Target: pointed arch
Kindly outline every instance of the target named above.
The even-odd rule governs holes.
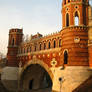
[[[74,22],[75,26],[78,26],[79,24],[79,15],[77,10],[74,15]]]
[[[40,43],[40,48],[39,49],[41,50],[42,45]]]
[[[54,46],[53,45],[54,49],[56,46],[56,42],[55,39],[53,44]]]
[[[50,41],[48,44],[48,49],[52,48],[51,47]]]
[[[66,27],[70,26],[69,25],[69,14],[67,12],[66,17]]]
[[[36,47],[35,45],[34,51],[36,51]]]
[[[64,0],[64,4],[66,4],[66,0]]]
[[[44,51],[46,48],[46,43],[44,43]]]
[[[54,76],[50,68],[49,67],[46,63],[44,63],[44,62],[38,59],[33,59],[24,65],[23,68],[21,69],[21,71],[20,71],[20,76],[19,76],[19,87],[23,89],[24,88],[25,89],[25,87],[24,87],[23,82],[24,82],[24,75],[25,75],[25,72],[29,67],[33,65],[38,65],[41,66],[42,68],[45,69],[45,71],[48,73],[52,82],[52,87],[53,87],[53,78],[54,78]],[[35,84],[32,81],[30,81],[30,84],[32,84],[32,85]],[[32,89],[33,86],[30,85],[29,88]],[[31,79],[31,80],[33,80]]]
[[[23,52],[25,53],[25,47]]]
[[[16,45],[15,44],[15,41],[13,37],[12,42],[12,46]]]
[[[70,1],[71,0],[68,0],[68,4]]]
[[[44,68],[48,73],[50,76],[53,82],[53,80],[54,76],[48,65],[42,61],[38,59],[34,60],[36,59],[32,59],[32,60],[25,64],[21,71],[20,76],[20,80],[24,72],[30,65],[34,64],[38,64]]]
[[[67,64],[68,62],[68,51],[66,49],[64,52],[64,64]]]
[[[59,43],[59,47],[63,46],[62,45],[62,40],[60,38]]]
[[[29,51],[29,47],[27,47],[27,54]]]
[[[31,48],[30,46],[30,53],[32,49]]]

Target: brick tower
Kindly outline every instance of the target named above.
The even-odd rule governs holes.
[[[88,0],[63,0],[62,7],[62,16],[63,16],[62,20],[63,24],[62,37],[62,47],[63,53],[67,53],[68,55],[68,59],[67,61],[69,62],[64,62],[66,65],[66,63],[70,66],[88,66],[89,62],[88,64],[88,26],[87,28],[88,22]]]
[[[21,29],[11,29],[9,32],[9,37],[8,50],[7,56],[8,62],[8,66],[13,66],[11,67],[16,66],[17,66],[17,56],[16,58],[18,51],[18,47],[19,45],[22,41],[23,30]]]
[[[90,5],[89,8],[89,29],[88,33],[89,41],[88,39],[89,52],[89,64],[91,68],[92,66],[92,5]]]

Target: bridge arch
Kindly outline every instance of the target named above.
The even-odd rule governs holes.
[[[28,87],[25,83],[26,87],[24,87],[24,78],[25,80],[24,75],[27,75],[25,74],[29,72],[27,71],[29,67],[30,69],[31,67],[31,71],[33,69],[34,72],[34,69],[32,68],[34,65],[34,68],[37,67],[35,68],[39,67],[38,70],[37,68],[38,72],[40,67],[40,70],[42,69],[41,73],[42,72],[44,71],[47,77],[48,75],[49,77],[49,78],[51,82],[52,83],[48,83],[52,86],[53,86],[53,77],[54,77],[52,72],[49,67],[46,63],[43,63],[45,62],[38,59],[34,59],[30,60],[27,64],[25,64],[21,71],[20,75],[19,84],[20,88],[29,90],[29,86],[31,88],[33,87],[29,85]],[[33,84],[31,83],[33,83],[33,79],[31,78],[29,83]],[[28,73],[27,76],[29,76]],[[40,75],[40,74],[39,73],[39,75]],[[36,74],[36,76],[37,76],[37,75]],[[52,87],[51,86],[51,88],[52,88]]]

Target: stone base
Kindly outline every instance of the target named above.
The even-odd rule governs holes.
[[[52,89],[56,91],[60,92],[60,88],[62,92],[71,92],[78,87],[91,76],[92,76],[92,69],[88,68],[90,67],[87,67],[83,66],[85,67],[79,66],[68,66],[64,69],[61,68],[63,67],[53,68],[55,67],[51,68],[51,69],[54,75],[53,82],[53,88]],[[60,82],[59,78],[62,78],[62,81]]]
[[[18,89],[18,67],[6,67],[2,69],[1,76],[1,80],[4,86],[9,90],[14,91]]]
[[[2,80],[2,82],[5,88],[10,91],[14,91],[18,90],[18,81],[16,80]]]

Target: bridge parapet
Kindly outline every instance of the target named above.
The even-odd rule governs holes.
[[[46,63],[49,67],[56,66],[56,67],[62,65],[63,65],[63,61],[62,52],[61,48],[52,48],[54,49],[43,50],[35,52],[30,52],[22,54],[19,54],[17,55],[19,63],[21,61],[23,64],[24,65],[29,61],[33,59],[35,57],[40,60],[41,60]]]

